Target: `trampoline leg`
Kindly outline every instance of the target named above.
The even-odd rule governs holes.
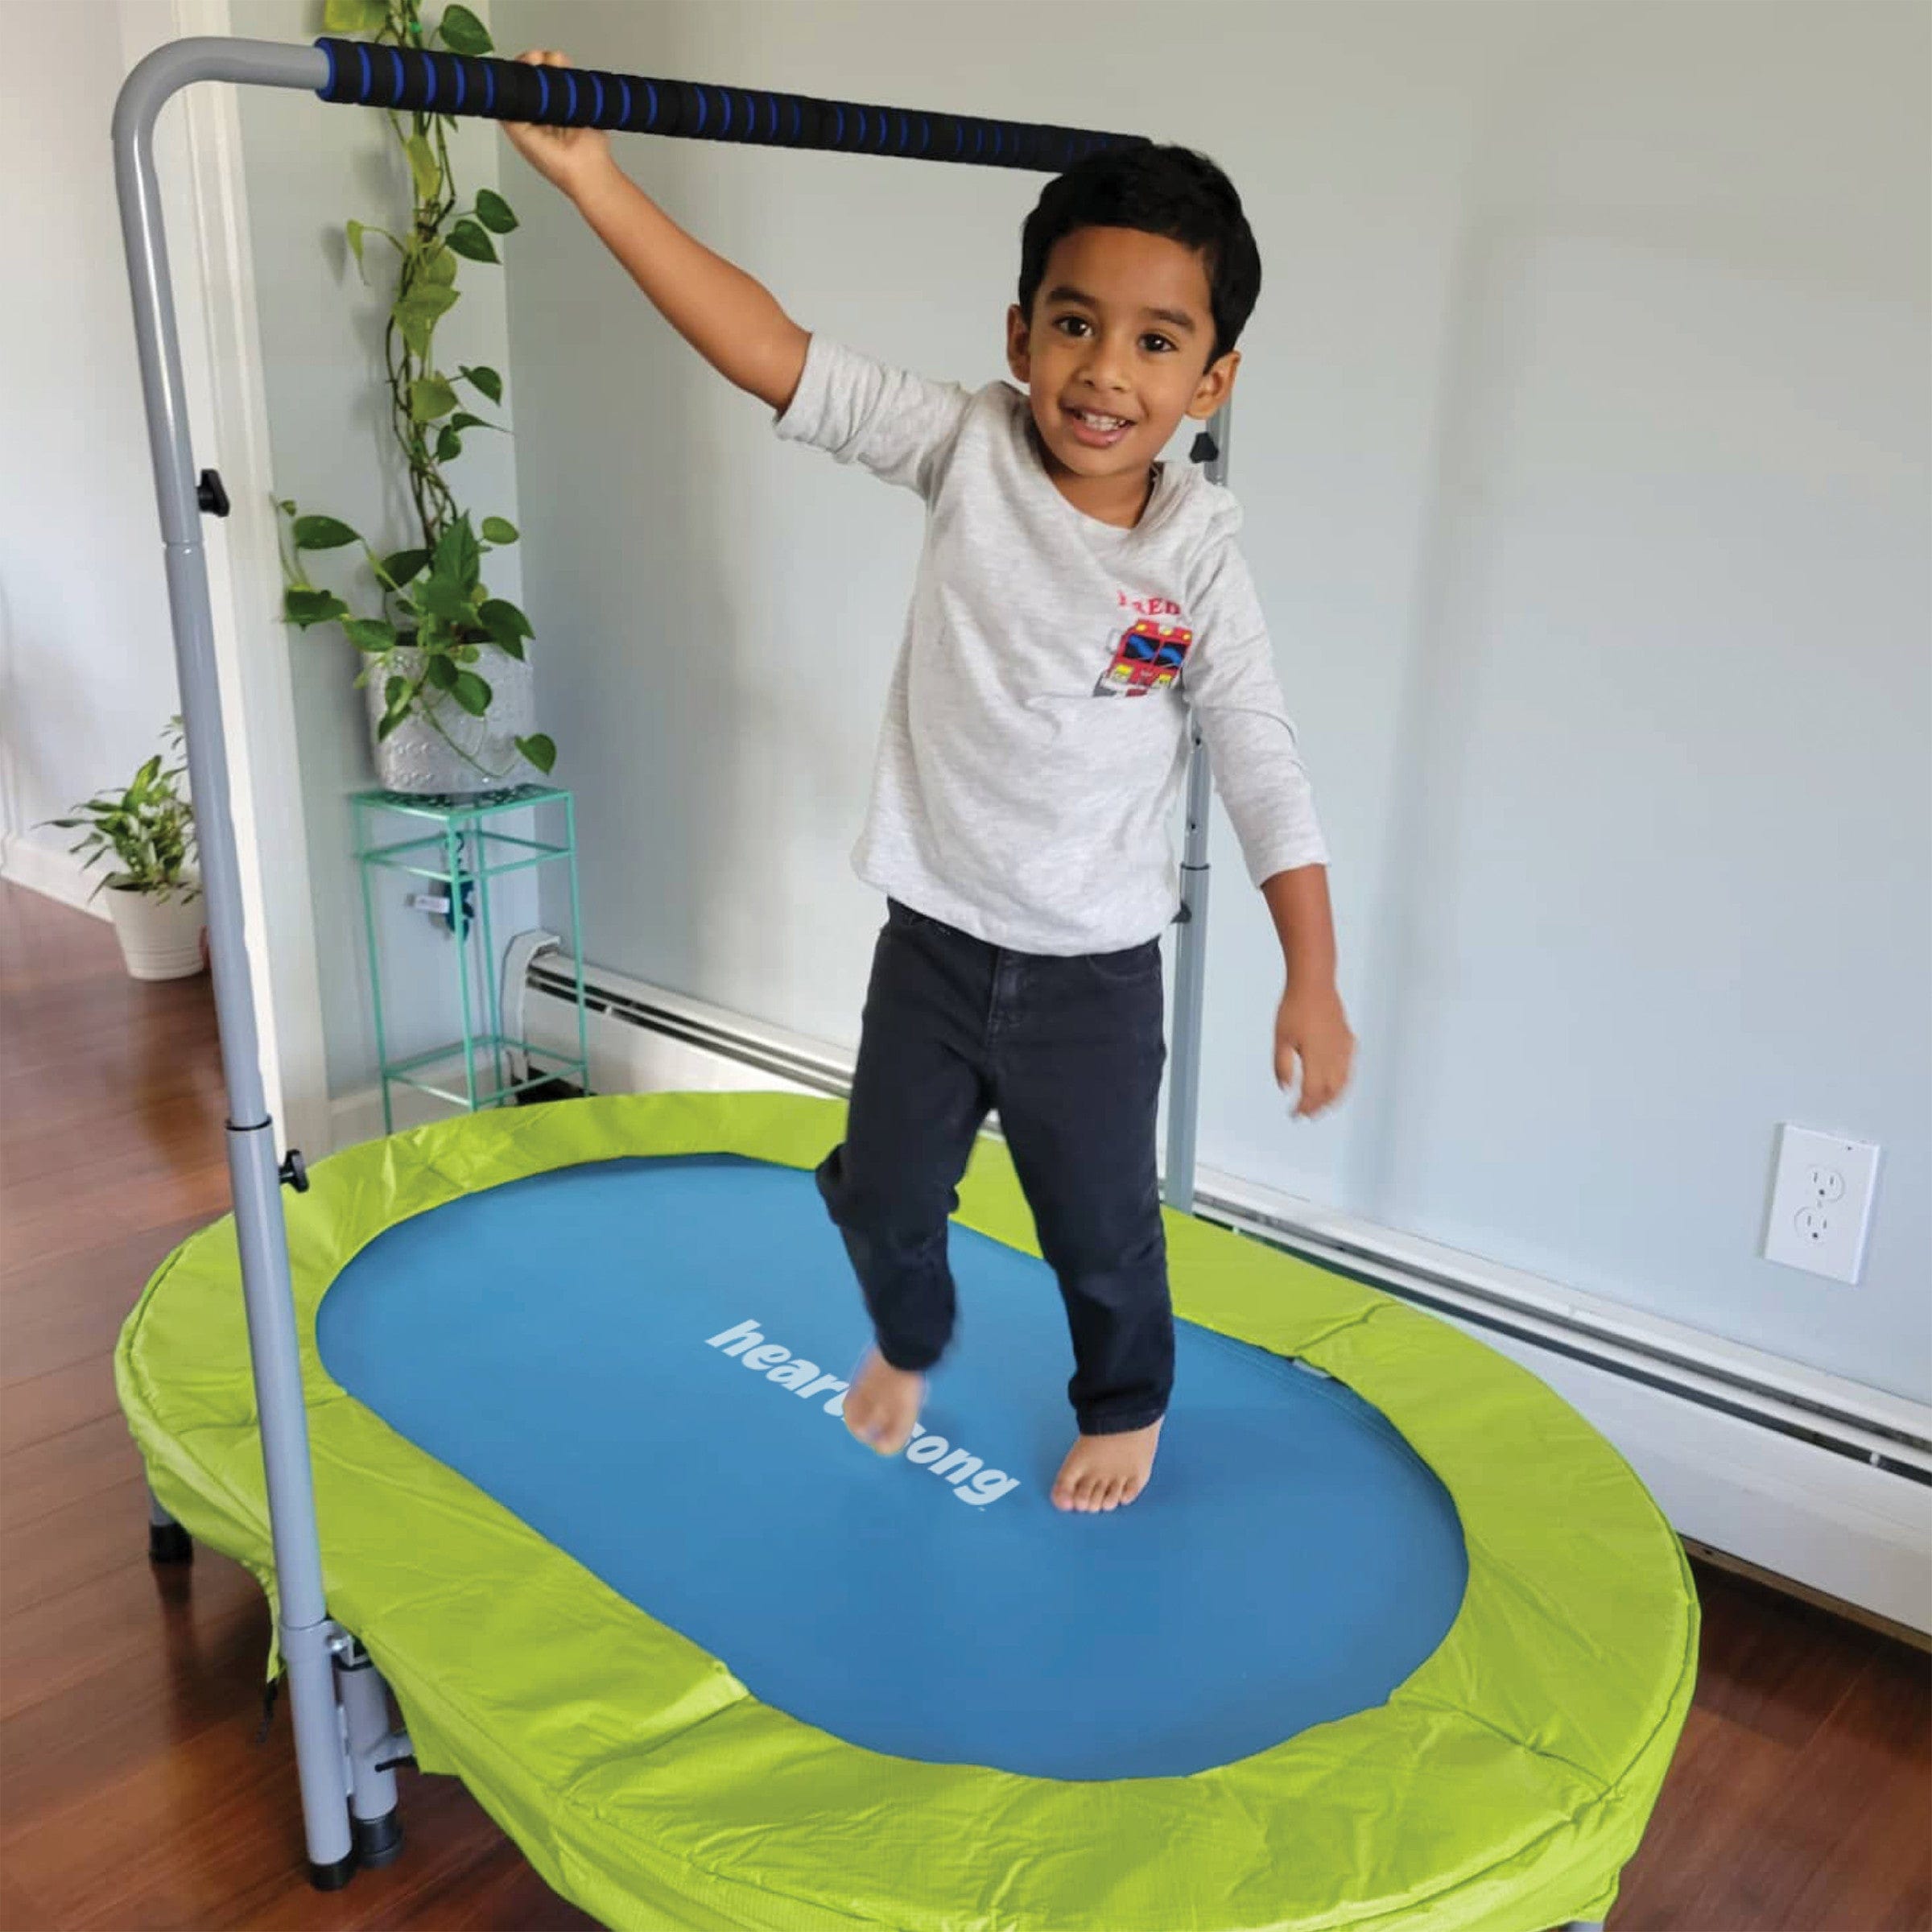
[[[394,1765],[411,1755],[407,1738],[390,1728],[387,1688],[362,1645],[351,1638],[336,1653],[337,1688],[343,1709],[350,1785],[349,1810],[356,1860],[361,1866],[374,1867],[386,1864],[400,1853],[402,1841]]]
[[[151,1562],[159,1566],[192,1563],[195,1546],[188,1534],[149,1492],[150,1538],[149,1551]]]

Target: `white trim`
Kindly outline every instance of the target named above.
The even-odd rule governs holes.
[[[1932,1633],[1932,1487],[1906,1472],[1932,1470],[1932,1408],[1864,1385],[1211,1170],[1200,1173],[1200,1207],[1209,1215],[1409,1294],[1532,1370],[1596,1425],[1632,1463],[1680,1534],[1839,1601]],[[850,1078],[851,1052],[599,968],[586,968],[592,1085],[602,1092],[656,1089],[840,1091]],[[537,963],[526,1015],[532,1043],[575,1051],[575,1009],[550,985],[569,980],[572,963],[555,954]]]
[[[104,902],[93,896],[97,876],[65,849],[72,835],[61,832],[58,845],[36,837],[31,828],[0,835],[0,878],[104,921],[110,917]]]
[[[283,1144],[319,1146],[329,1125],[325,1051],[288,642],[279,618],[280,589],[264,363],[258,333],[237,89],[190,88],[159,127],[162,180],[176,288],[184,371],[200,465],[220,468],[233,509],[228,520],[204,519],[209,584],[264,1080]],[[178,36],[232,33],[229,0],[170,0],[168,30]],[[132,58],[151,14],[146,6],[124,17]]]

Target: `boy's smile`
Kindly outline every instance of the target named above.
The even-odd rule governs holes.
[[[1226,399],[1240,357],[1236,351],[1215,357],[1216,333],[1208,270],[1199,250],[1135,229],[1094,226],[1075,229],[1054,245],[1030,316],[1016,306],[1009,312],[1008,350],[1011,373],[1028,388],[1032,416],[1049,475],[1068,500],[1089,516],[1128,527],[1138,521],[1151,490],[1151,468],[1184,416],[1205,419]]]

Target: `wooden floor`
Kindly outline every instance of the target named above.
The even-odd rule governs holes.
[[[207,980],[142,986],[126,980],[105,925],[0,885],[0,1932],[101,1928],[568,1927],[591,1923],[551,1894],[454,1781],[402,1775],[405,1856],[331,1897],[307,1888],[286,1715],[255,1744],[268,1626],[260,1594],[240,1570],[204,1550],[189,1571],[150,1569],[140,1469],[115,1406],[109,1364],[115,1333],[143,1278],[175,1243],[225,1205],[221,1085]],[[1932,1926],[1932,1674],[1924,1654],[1722,1572],[1700,1570],[1707,1629],[1698,1701],[1662,1802],[1611,1925],[1620,1932],[1917,1932]]]

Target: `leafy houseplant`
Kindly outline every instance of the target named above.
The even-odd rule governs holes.
[[[433,113],[389,114],[390,127],[407,164],[414,194],[410,220],[401,232],[352,220],[345,225],[347,245],[366,283],[372,243],[394,275],[383,345],[391,430],[406,471],[417,541],[385,554],[345,521],[281,502],[286,523],[284,617],[302,630],[337,624],[363,658],[357,683],[370,688],[379,763],[393,736],[407,728],[443,778],[423,789],[476,789],[509,781],[519,758],[543,774],[553,769],[556,747],[543,733],[518,734],[492,759],[486,720],[509,660],[522,665],[532,627],[515,603],[490,595],[482,572],[491,549],[517,542],[518,530],[500,516],[473,520],[459,504],[445,473],[472,433],[502,430],[464,404],[502,405],[502,378],[489,366],[440,367],[434,341],[437,325],[459,300],[459,261],[489,264],[499,261],[493,240],[518,225],[506,200],[487,188],[462,209],[448,147],[454,120]],[[327,0],[324,24],[333,34],[367,35],[379,44],[440,47],[469,56],[492,52],[489,31],[466,6],[448,5],[434,30],[424,27],[419,0]],[[359,610],[345,595],[311,582],[305,561],[309,553],[359,547],[370,582],[359,585]]]
[[[109,907],[129,973],[137,979],[154,980],[186,976],[201,970],[200,885],[192,869],[196,848],[192,804],[184,791],[181,720],[176,717],[164,733],[164,750],[146,761],[124,791],[105,791],[73,808],[73,815],[50,821],[62,829],[84,829],[85,834],[69,848],[90,867],[111,855],[118,868],[97,881],[94,894],[108,890]]]

